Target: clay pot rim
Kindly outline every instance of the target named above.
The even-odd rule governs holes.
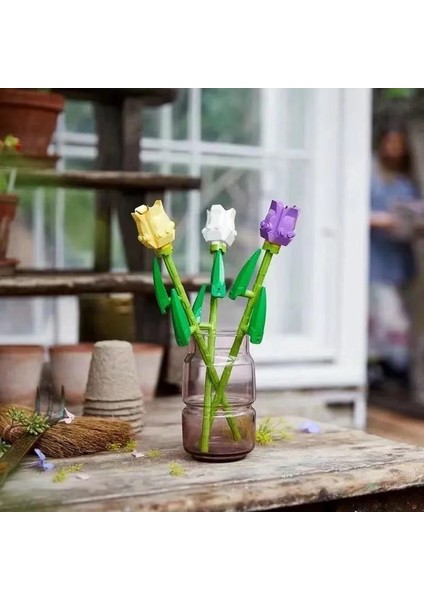
[[[19,199],[17,195],[15,194],[0,193],[0,205],[1,203],[12,204],[17,204]]]
[[[88,343],[68,344],[49,346],[48,350],[50,354],[61,353],[83,353],[87,352],[92,353],[94,347],[94,343],[90,343],[86,342]]]
[[[14,353],[25,354],[44,354],[44,347],[41,345],[27,345],[24,344],[20,345],[0,345],[0,354],[10,354]]]
[[[15,266],[21,262],[17,259],[9,258],[3,258],[5,259],[0,259],[0,266]]]
[[[63,110],[65,102],[65,97],[60,94],[52,92],[42,92],[37,90],[25,89],[5,88],[0,90],[0,105],[12,105],[26,107],[31,107],[44,110],[52,111],[60,113]]]
[[[164,347],[161,345],[153,343],[145,343],[139,342],[141,343],[133,343],[133,348],[135,352],[152,351],[163,351]]]

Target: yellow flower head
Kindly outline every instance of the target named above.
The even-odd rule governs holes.
[[[175,224],[167,215],[163,207],[161,200],[156,200],[153,206],[149,207],[142,205],[136,208],[132,216],[137,226],[138,234],[138,240],[148,248],[156,250],[161,248],[173,242],[175,238]]]

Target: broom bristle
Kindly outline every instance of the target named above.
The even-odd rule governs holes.
[[[133,436],[132,427],[128,422],[115,419],[92,417],[76,417],[71,424],[59,423],[48,429],[39,440],[37,447],[49,458],[68,458],[107,450],[109,444],[118,444],[125,445]],[[7,442],[12,443],[24,432],[22,427],[15,427],[9,431],[11,421],[7,413],[13,406],[1,406],[0,411],[0,438]],[[23,409],[26,413],[31,414],[31,410]]]

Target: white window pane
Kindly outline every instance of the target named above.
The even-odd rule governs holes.
[[[174,243],[174,260],[180,273],[187,273],[187,260],[186,260],[190,226],[189,209],[189,192],[182,191],[168,193],[169,201],[170,215],[176,226],[176,235]],[[179,175],[188,175],[188,166],[176,164],[171,167],[172,174]]]
[[[95,133],[95,125],[94,106],[92,102],[84,101],[67,100],[65,104],[65,129],[70,132],[87,133]]]
[[[1,338],[14,335],[21,336],[26,334],[31,336],[34,332],[35,328],[33,309],[33,301],[30,299],[22,299],[16,300],[15,298],[9,299],[4,299],[0,299],[0,324]]]
[[[308,206],[307,188],[308,182],[308,163],[300,160],[293,160],[287,162],[281,196],[287,204],[300,206],[301,210],[296,235],[295,241],[287,247],[283,247],[277,257],[273,260],[266,284],[269,288],[269,306],[273,321],[273,333],[277,332],[287,334],[303,333],[306,325],[305,320],[305,307],[307,307],[306,292],[306,284],[311,275],[309,271],[310,263],[308,259],[309,246],[312,242],[312,232],[310,228],[312,224],[312,213]]]
[[[65,189],[64,194],[64,214],[62,227],[58,228],[57,244],[63,245],[63,259],[65,268],[92,268],[94,260],[95,211],[95,192],[91,190],[77,189]],[[85,159],[67,159],[65,167],[68,170],[89,170],[94,168],[94,161]]]
[[[260,141],[260,90],[256,89],[204,88],[201,93],[201,129],[203,141],[250,145],[258,145]]]
[[[237,212],[236,219],[237,236],[235,242],[228,250],[224,259],[226,275],[234,278],[238,273],[246,261],[255,250],[263,244],[259,234],[259,223],[260,173],[256,171],[249,171],[237,169],[224,169],[207,167],[202,170],[203,185],[201,222],[199,226],[199,234],[206,221],[206,209],[213,204],[220,204],[226,208],[235,208]],[[241,298],[234,301],[226,298],[220,303],[221,307],[219,321],[221,329],[236,328],[245,306],[245,300]],[[212,262],[208,244],[201,238],[201,272],[210,273]]]
[[[188,138],[188,101],[190,90],[187,88],[182,88],[178,90],[176,101],[172,105],[172,137],[176,140],[184,140]]]
[[[160,137],[160,116],[161,114],[159,110],[152,107],[148,107],[143,110],[142,132],[142,136],[146,138],[156,138]]]
[[[94,105],[92,102],[86,101],[67,100],[65,104],[65,127],[66,131],[76,133],[96,133],[96,129]],[[156,138],[160,137],[160,111],[156,108],[148,107],[143,110],[143,114],[140,113],[140,118],[143,117],[143,137]]]
[[[301,149],[305,149],[307,145],[308,122],[309,108],[312,96],[312,90],[303,88],[289,88],[287,91],[287,121],[286,125],[287,137],[287,148],[296,150]]]

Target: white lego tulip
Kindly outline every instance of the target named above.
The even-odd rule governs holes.
[[[235,227],[235,220],[236,210],[233,208],[226,210],[222,205],[212,205],[210,210],[207,211],[207,215],[206,226],[203,228],[202,233],[205,241],[210,243],[217,242],[222,242],[229,246],[231,246],[234,241],[237,234]]]

